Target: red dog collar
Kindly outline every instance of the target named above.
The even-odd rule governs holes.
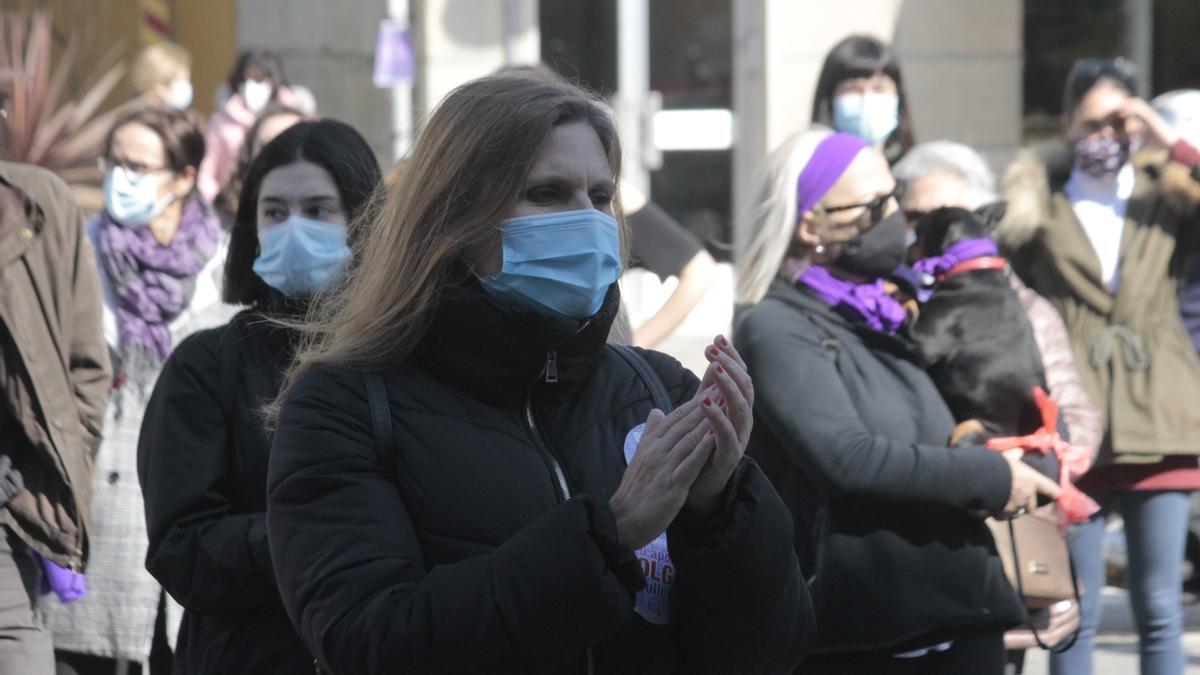
[[[1008,262],[1005,258],[993,256],[984,256],[964,261],[957,264],[940,276],[938,280],[942,281],[957,274],[970,271],[988,269],[999,269],[1004,270],[1008,269]]]

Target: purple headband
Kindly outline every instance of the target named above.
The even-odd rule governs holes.
[[[994,256],[998,253],[996,244],[989,238],[976,238],[957,241],[946,249],[942,255],[922,259],[913,264],[913,270],[936,277],[945,273],[961,262],[971,259],[984,256]]]
[[[811,210],[837,181],[857,154],[869,145],[857,136],[851,134],[838,132],[829,135],[819,143],[811,158],[798,177],[796,189],[797,207],[797,216]]]

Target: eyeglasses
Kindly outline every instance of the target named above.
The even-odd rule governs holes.
[[[855,209],[865,209],[864,213],[869,214],[870,218],[870,227],[882,220],[884,210],[889,202],[894,199],[899,199],[901,188],[897,186],[888,193],[878,196],[868,202],[855,204],[820,207],[816,209],[827,214]]]
[[[107,172],[108,169],[118,167],[125,169],[126,171],[143,174],[152,174],[172,171],[169,166],[157,167],[151,167],[134,161],[122,160],[106,157],[100,157],[98,160],[98,165],[101,172]]]

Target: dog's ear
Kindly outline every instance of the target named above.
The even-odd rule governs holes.
[[[1007,201],[1000,200],[983,205],[975,209],[974,213],[988,230],[989,232],[993,232],[1007,211]]]
[[[960,240],[987,236],[986,228],[975,215],[968,210],[956,207],[944,207],[933,210],[921,218],[916,225],[916,229],[921,257],[929,257],[941,255],[952,244]]]

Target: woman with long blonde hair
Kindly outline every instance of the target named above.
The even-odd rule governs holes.
[[[752,424],[753,389],[737,351],[721,336],[705,349],[710,364],[702,381],[661,353],[606,347],[605,338],[618,308],[623,239],[617,190],[621,149],[611,120],[593,100],[566,83],[498,75],[469,83],[452,92],[427,122],[400,180],[376,198],[346,282],[309,324],[281,400],[268,477],[268,533],[277,582],[287,611],[322,668],[333,673],[377,673],[403,666],[412,673],[669,673],[789,672],[799,661],[812,626],[808,599],[791,547],[791,526],[785,507],[754,463],[742,457]]]

